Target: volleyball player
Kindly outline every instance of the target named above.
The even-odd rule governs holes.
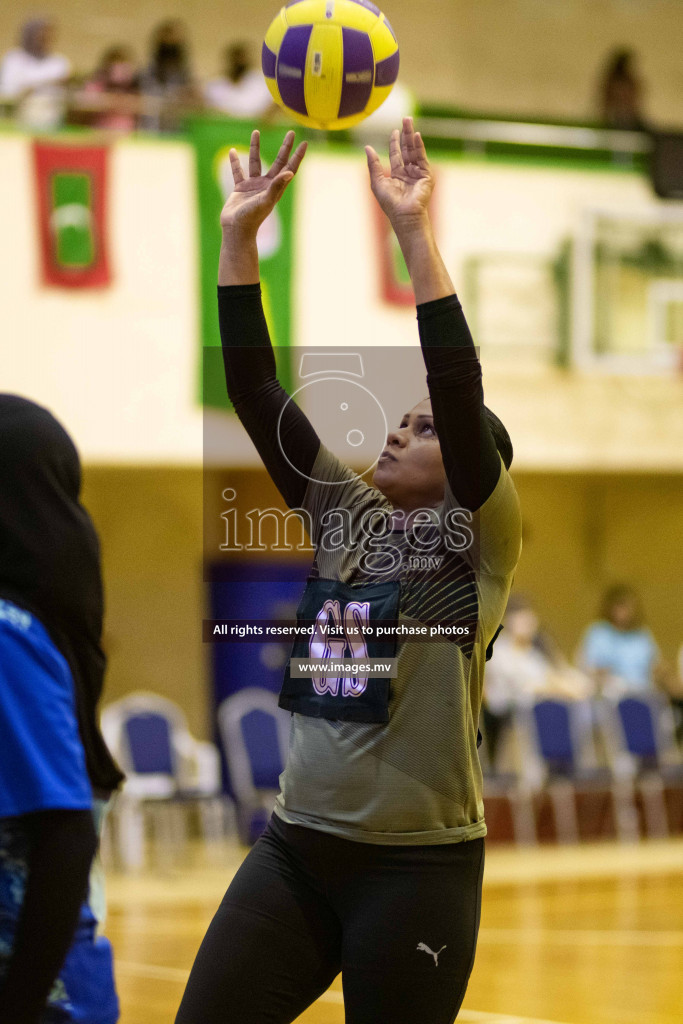
[[[412,280],[429,393],[391,430],[370,487],[322,445],[310,423],[280,386],[261,304],[256,232],[302,163],[305,142],[292,154],[294,133],[289,133],[269,173],[262,175],[258,132],[252,136],[248,178],[243,175],[236,152],[230,152],[235,188],[223,210],[218,300],[228,391],[237,412],[288,505],[309,513],[316,556],[298,614],[307,621],[337,613],[411,622],[469,623],[466,634],[436,643],[398,643],[398,678],[360,682],[285,678],[280,704],[293,712],[289,755],[273,817],[233,880],[199,950],[177,1018],[177,1024],[286,1024],[302,1013],[341,971],[347,1024],[450,1024],[459,1012],[473,963],[479,922],[485,834],[477,737],[485,657],[501,620],[520,549],[520,512],[508,469],[513,453],[505,427],[484,407],[480,366],[464,316],[434,239],[427,210],[434,183],[422,140],[407,118],[390,142],[391,178],[386,178],[375,150],[366,148],[372,191],[396,233]],[[410,548],[411,512],[432,507],[439,532],[455,517],[470,525],[476,544],[469,550],[447,549],[437,571],[415,570],[403,555]],[[372,511],[387,517],[392,572],[364,562],[358,536]],[[346,541],[338,546],[322,543],[324,524],[334,509],[348,512]]]
[[[109,941],[97,935],[97,921],[88,897],[89,870],[97,847],[96,821],[104,802],[123,778],[104,745],[95,716],[103,679],[104,656],[99,645],[103,607],[98,540],[90,518],[79,500],[81,474],[78,454],[68,434],[47,410],[15,395],[0,395],[0,1020],[5,1024],[113,1024],[119,1018]]]

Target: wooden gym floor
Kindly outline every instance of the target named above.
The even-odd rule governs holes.
[[[578,847],[520,850],[488,846],[482,919],[477,958],[458,1024],[679,1024],[683,1016],[683,838],[624,847],[606,843]],[[120,1024],[172,1024],[197,947],[223,892],[246,851],[235,844],[227,844],[208,855],[199,845],[191,851],[191,863],[181,871],[151,872],[138,876],[108,875],[109,916],[106,931],[113,944],[122,1012]],[[340,977],[329,991],[298,1020],[303,1024],[344,1024]]]

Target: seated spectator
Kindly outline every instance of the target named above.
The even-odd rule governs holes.
[[[222,76],[208,81],[205,86],[204,95],[207,106],[237,118],[252,119],[259,119],[273,112],[277,109],[269,91],[261,70],[253,67],[249,46],[244,41],[227,46],[224,52],[224,67]]]
[[[667,689],[667,678],[658,647],[650,630],[645,624],[640,599],[634,589],[623,583],[608,588],[603,600],[600,619],[589,626],[582,639],[577,658],[579,665],[592,676],[599,691],[609,693],[624,689],[644,691],[652,690],[657,684]]]
[[[483,722],[491,761],[495,761],[499,740],[516,707],[527,705],[540,696],[556,696],[565,699],[583,699],[591,695],[593,688],[589,679],[582,673],[571,667],[548,634],[541,630],[539,619],[530,600],[522,594],[513,594],[510,598],[505,614],[503,631],[494,644],[492,656],[486,667],[484,687]]]
[[[40,17],[26,22],[22,27],[19,47],[11,50],[5,55],[0,66],[0,97],[15,101],[18,122],[24,127],[37,130],[47,130],[56,128],[62,123],[65,109],[65,86],[71,72],[70,64],[66,57],[53,52],[56,30],[54,22]]]
[[[674,686],[671,695],[671,701],[674,713],[676,725],[676,736],[679,743],[683,748],[683,643],[679,650],[677,660],[677,671]]]
[[[111,130],[132,131],[136,126],[140,103],[139,98],[139,75],[132,52],[127,46],[115,45],[106,50],[94,75],[84,84],[83,99],[93,112],[89,123],[94,127]]]
[[[617,129],[634,130],[644,130],[648,127],[642,109],[642,85],[635,66],[635,55],[631,50],[620,49],[613,52],[606,65],[601,85],[600,103],[601,119],[606,127]]]
[[[200,99],[191,68],[185,26],[181,19],[170,19],[160,24],[153,33],[151,58],[150,63],[140,77],[140,89],[146,100],[145,111],[140,121],[140,127],[146,130],[167,132],[180,131],[184,114],[200,105]]]

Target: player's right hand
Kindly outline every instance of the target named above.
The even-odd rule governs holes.
[[[287,132],[277,157],[267,173],[263,175],[260,154],[260,133],[256,130],[252,133],[249,156],[249,176],[245,177],[237,150],[231,149],[229,155],[235,187],[222,210],[220,221],[223,232],[238,232],[246,237],[256,234],[261,224],[272,211],[300,166],[306,151],[307,143],[303,141],[292,154],[295,135],[294,131]]]
[[[371,146],[365,146],[372,190],[382,210],[387,216],[396,232],[400,234],[403,229],[424,221],[434,187],[434,175],[429,163],[421,135],[414,130],[413,118],[405,117],[401,131],[395,129],[391,136],[389,150],[391,171],[389,177],[385,175],[379,156]]]

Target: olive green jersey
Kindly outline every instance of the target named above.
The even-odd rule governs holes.
[[[501,622],[521,548],[521,518],[515,486],[502,462],[497,486],[475,514],[460,509],[447,484],[444,501],[423,528],[395,530],[384,541],[384,566],[368,557],[367,526],[372,510],[391,514],[391,503],[321,445],[301,507],[309,514],[316,556],[311,576],[356,585],[376,578],[379,564],[383,578],[400,580],[399,626],[422,623],[465,624],[461,634],[441,640],[398,640],[398,677],[391,680],[388,723],[364,723],[293,714],[289,754],[275,810],[286,822],[314,828],[351,840],[381,844],[437,844],[467,840],[486,835],[477,739],[486,652]],[[430,541],[430,528],[444,538],[449,527],[453,539],[437,548]]]

